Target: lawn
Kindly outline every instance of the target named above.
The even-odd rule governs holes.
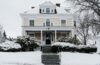
[[[9,52],[0,52],[0,65],[42,65],[41,60],[41,52],[40,51],[37,51],[33,52],[15,52],[17,53],[13,52],[15,53]],[[100,65],[100,54],[95,53],[93,54],[79,53],[64,52],[62,52],[60,53],[61,61],[61,65]]]

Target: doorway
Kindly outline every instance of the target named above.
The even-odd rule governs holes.
[[[51,36],[52,38],[51,32],[46,32],[46,44],[51,44]]]

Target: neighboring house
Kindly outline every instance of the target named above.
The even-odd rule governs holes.
[[[53,4],[52,2],[48,1],[44,2],[44,3],[39,5],[39,7],[32,7],[32,10],[31,11],[27,11],[23,13],[21,13],[22,21],[23,21],[22,26],[22,32],[23,36],[28,36],[33,37],[38,40],[40,40],[42,44],[44,43],[45,45],[46,40],[49,39],[49,41],[53,43],[54,42],[55,42],[62,37],[73,37],[74,35],[74,29],[75,31],[74,23],[74,19],[73,14],[72,14],[63,8],[61,7],[59,3],[57,4]]]

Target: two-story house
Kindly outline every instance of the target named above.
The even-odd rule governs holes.
[[[74,21],[73,14],[69,13],[71,12],[66,12],[66,10],[59,5],[61,4],[53,4],[52,2],[48,1],[45,2],[39,5],[39,7],[32,7],[32,10],[31,11],[27,11],[23,13],[21,13],[22,21],[22,32],[23,36],[28,36],[33,37],[38,40],[41,41],[42,44],[45,44],[46,40],[49,39],[49,41],[53,43],[54,42],[55,42],[62,37],[70,37],[68,36],[73,37],[74,35]]]

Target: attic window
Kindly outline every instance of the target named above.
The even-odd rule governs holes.
[[[46,13],[50,13],[50,8],[46,8]]]
[[[53,8],[51,11],[53,12]]]

